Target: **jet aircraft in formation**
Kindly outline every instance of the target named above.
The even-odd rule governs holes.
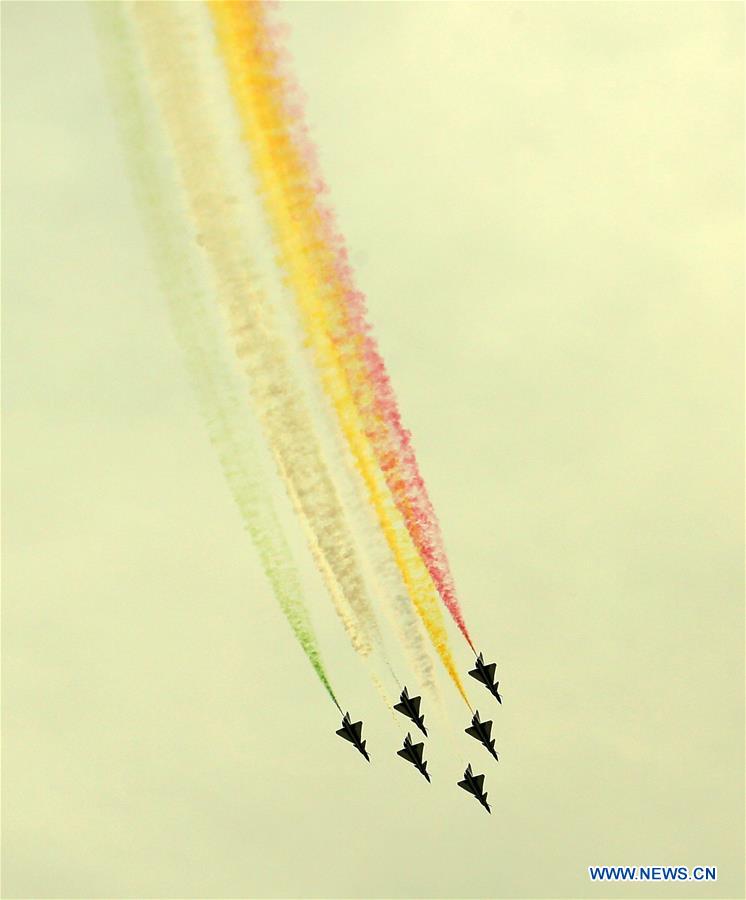
[[[484,774],[476,775],[472,774],[471,764],[469,764],[464,773],[464,780],[458,782],[458,786],[475,796],[478,801],[484,806],[488,813],[492,813],[487,800],[487,793],[483,791]]]
[[[495,681],[496,663],[485,664],[482,652],[477,656],[475,668],[468,673],[485,686],[490,693],[502,704],[502,698],[498,691],[499,683]],[[495,740],[491,738],[492,721],[482,721],[477,710],[471,720],[471,726],[465,729],[466,733],[480,742],[497,761],[498,757],[495,747]],[[424,715],[420,714],[421,697],[410,697],[405,686],[400,696],[400,702],[394,706],[395,710],[410,719],[427,737],[427,731],[424,724]],[[430,782],[430,776],[427,770],[427,763],[423,758],[424,743],[412,744],[412,736],[408,733],[397,755],[409,762]],[[349,713],[345,713],[342,722],[342,728],[335,733],[349,742],[370,762],[370,757],[366,750],[366,741],[362,739],[362,722],[352,723]],[[474,775],[470,763],[465,770],[463,779],[457,785],[472,794],[490,814],[491,810],[487,800],[487,793],[483,791],[484,775]]]
[[[502,698],[498,691],[499,682],[494,681],[496,667],[495,663],[485,665],[482,652],[476,658],[476,668],[470,671],[469,675],[482,683],[492,695],[496,698],[499,703],[502,703]]]
[[[427,770],[427,762],[423,760],[423,753],[424,743],[412,744],[411,735],[408,733],[404,741],[403,748],[397,752],[397,755],[412,763],[423,776],[430,782],[431,780]]]
[[[406,686],[405,685],[400,697],[401,702],[395,705],[394,709],[412,720],[427,737],[427,731],[424,725],[424,716],[419,714],[421,697],[409,697]]]
[[[495,750],[495,740],[491,738],[492,721],[481,721],[477,710],[472,719],[472,726],[465,729],[466,733],[480,741],[496,760],[498,760],[498,756]]]

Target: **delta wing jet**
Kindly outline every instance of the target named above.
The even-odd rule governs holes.
[[[427,737],[427,732],[424,723],[424,716],[419,714],[421,697],[409,697],[408,692],[405,686],[400,697],[401,702],[395,705],[394,709],[412,720]]]
[[[423,760],[423,743],[413,744],[409,732],[404,741],[403,749],[397,751],[397,755],[412,763],[423,776],[430,782],[431,780],[427,770],[427,762]]]
[[[487,800],[487,793],[483,791],[484,775],[473,775],[470,763],[464,773],[464,780],[458,782],[458,786],[475,796],[478,801],[484,806],[488,813],[492,813]]]
[[[474,670],[469,671],[469,675],[484,684],[488,691],[496,698],[499,703],[502,703],[502,698],[498,691],[499,682],[494,682],[496,667],[496,663],[484,664],[483,655],[481,652],[476,659],[476,666]]]
[[[477,710],[472,719],[472,726],[465,729],[466,733],[480,741],[496,760],[498,760],[498,756],[495,750],[495,740],[491,738],[492,721],[481,721]]]
[[[361,740],[362,736],[362,722],[351,723],[349,712],[344,715],[342,722],[342,728],[336,731],[339,736],[353,744],[358,751],[370,762],[370,758],[365,748],[366,744],[366,740]]]

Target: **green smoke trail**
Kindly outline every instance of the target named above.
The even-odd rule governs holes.
[[[265,487],[257,456],[242,421],[242,403],[222,356],[220,340],[209,314],[190,255],[191,244],[172,171],[166,162],[171,156],[160,143],[160,133],[142,82],[137,61],[138,50],[121,2],[94,2],[89,5],[101,48],[101,57],[128,159],[129,170],[148,235],[154,248],[158,279],[167,301],[174,331],[182,349],[189,377],[226,479],[275,596],[303,650],[334,703],[339,706],[324,667],[287,542]]]

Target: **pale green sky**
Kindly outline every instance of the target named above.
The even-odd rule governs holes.
[[[363,719],[374,763],[369,767],[334,735],[337,718],[274,603],[222,478],[191,395],[131,194],[84,3],[3,3],[4,603],[3,897],[357,897],[530,898],[743,897],[743,18],[741,3],[295,3],[283,12],[324,171],[443,529],[468,623],[480,646],[499,662],[504,707],[471,692],[495,723],[499,765],[462,735],[469,716],[443,681],[454,738],[433,727],[427,747],[434,784],[428,785],[394,755],[406,728],[390,719],[349,647],[298,534],[292,534],[330,674],[347,708]],[[591,885],[587,865],[717,865],[715,884]],[[485,774],[494,814],[490,818],[454,784],[467,757]],[[451,640],[462,671],[472,662],[454,627]]]

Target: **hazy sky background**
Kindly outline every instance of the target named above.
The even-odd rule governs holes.
[[[503,708],[474,686],[471,697],[495,720],[499,765],[462,733],[469,715],[443,680],[454,740],[432,729],[430,786],[394,755],[407,726],[390,718],[351,651],[298,535],[293,536],[330,673],[346,708],[365,721],[372,766],[334,736],[338,718],[274,603],[198,416],[137,217],[84,3],[3,3],[4,245],[4,897],[743,897],[743,53],[744,6],[737,3],[296,3],[282,7],[321,162],[444,532],[468,623],[479,645],[499,662]],[[593,886],[586,872],[591,865],[718,865],[717,884]],[[454,785],[467,758],[486,774],[492,817]],[[450,632],[463,671],[473,662],[455,629]]]

